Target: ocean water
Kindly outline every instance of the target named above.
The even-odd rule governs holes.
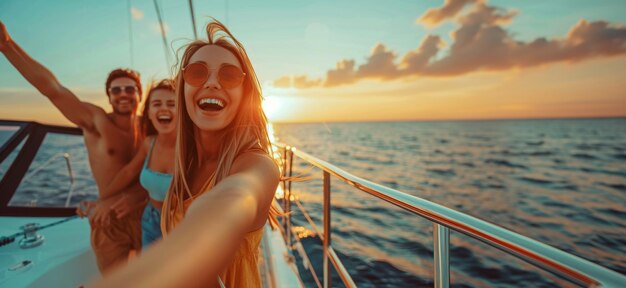
[[[532,120],[431,122],[292,124],[274,125],[276,139],[329,162],[355,175],[446,206],[501,226],[622,273],[626,275],[626,119],[589,119],[585,120]],[[331,183],[332,197],[332,242],[355,282],[361,287],[433,286],[433,248],[431,223],[334,179]],[[570,286],[568,283],[487,245],[451,231],[451,284],[457,287],[537,287]],[[292,185],[292,189],[318,227],[322,230],[322,172],[301,160],[294,161],[294,174],[312,179]],[[321,242],[315,237],[306,237],[302,241],[313,263],[321,267]],[[305,236],[315,232],[295,207],[292,218]],[[312,277],[304,277],[308,285],[316,286]],[[309,275],[301,264],[301,275]],[[338,277],[333,283],[341,285]],[[324,275],[319,268],[317,274]]]
[[[501,226],[622,273],[626,274],[626,137],[626,119],[421,122],[278,124],[273,125],[277,139],[335,165],[355,175],[449,207]],[[430,222],[333,179],[332,184],[332,240],[336,251],[359,287],[430,287],[433,282],[433,257],[432,226]],[[15,206],[64,206],[71,189],[70,207],[84,199],[95,199],[97,194],[81,136],[49,134],[38,152],[26,178],[9,204]],[[451,284],[455,287],[553,287],[570,285],[560,279],[482,243],[451,230]],[[294,173],[307,181],[292,183],[292,189],[319,229],[322,229],[322,172],[297,158],[294,162]],[[314,235],[315,231],[298,210],[294,210],[292,217],[318,275],[322,276],[321,243]],[[315,283],[296,252],[301,275],[308,287],[315,287]],[[4,175],[15,157],[15,152],[0,164],[0,177]],[[10,129],[0,129],[0,146],[15,132]],[[68,153],[74,180],[73,185],[63,153]],[[335,274],[333,287],[342,285]]]
[[[77,206],[80,201],[97,199],[98,191],[90,169],[84,141],[82,136],[47,133],[26,174],[17,188],[12,199],[8,202],[8,206],[65,207],[66,203],[71,207]],[[28,138],[27,136],[0,165],[0,178],[5,174]],[[0,146],[6,142],[16,130],[4,128],[0,130]],[[68,157],[69,165],[64,156],[66,153]]]

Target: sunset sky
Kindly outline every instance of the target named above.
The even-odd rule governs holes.
[[[262,84],[270,120],[278,122],[317,122],[521,118],[599,117],[626,116],[626,1],[621,0],[479,1],[471,0],[417,1],[193,1],[199,36],[210,15],[224,22],[246,47]],[[104,82],[109,71],[119,67],[133,67],[141,72],[143,81],[166,77],[175,60],[170,48],[167,61],[152,0],[114,1],[30,1],[0,0],[0,17],[17,43],[34,58],[49,68],[61,82],[84,100],[109,108],[104,90]],[[69,124],[52,105],[23,79],[4,57],[0,57],[0,118],[30,120],[58,124]],[[188,1],[160,0],[167,41],[177,50],[193,37]],[[133,43],[131,62],[130,29]]]

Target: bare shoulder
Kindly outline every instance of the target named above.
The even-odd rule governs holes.
[[[231,171],[232,174],[241,173],[243,172],[248,173],[252,173],[262,177],[270,182],[278,181],[280,177],[280,173],[277,165],[275,161],[267,154],[256,151],[249,151],[241,154],[236,158],[233,164]]]
[[[151,144],[151,143],[156,136],[152,135],[151,135],[144,138],[140,147],[139,146],[140,151],[138,152],[145,153],[143,152],[147,153]]]
[[[151,143],[156,137],[155,135],[149,135],[144,138],[142,144],[142,148],[149,148],[149,147]]]

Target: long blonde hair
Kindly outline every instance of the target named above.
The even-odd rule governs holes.
[[[195,144],[195,124],[191,119],[186,108],[184,93],[184,82],[181,69],[187,65],[192,55],[202,47],[208,45],[215,45],[226,49],[235,55],[239,61],[243,71],[246,75],[243,84],[243,97],[235,117],[225,130],[219,146],[218,159],[216,170],[202,186],[201,193],[209,190],[228,175],[236,157],[250,148],[259,148],[271,157],[271,144],[267,129],[267,119],[262,107],[262,97],[261,88],[255,72],[243,46],[222,23],[214,19],[206,27],[208,39],[194,41],[187,45],[182,57],[178,63],[176,79],[177,111],[179,119],[177,129],[177,137],[175,149],[175,163],[173,179],[163,207],[162,228],[164,232],[169,232],[177,224],[184,213],[183,201],[197,196],[192,194],[189,185],[190,174],[194,167],[199,167],[201,156]],[[271,206],[270,211],[270,222],[275,225],[277,211]]]

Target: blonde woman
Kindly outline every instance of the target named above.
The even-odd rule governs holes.
[[[179,120],[177,132],[175,166],[172,185],[163,206],[162,217],[164,240],[148,249],[137,259],[124,268],[115,272],[95,286],[102,287],[114,287],[128,285],[147,287],[216,287],[220,278],[227,287],[261,287],[261,282],[257,266],[259,247],[263,227],[270,217],[270,206],[280,178],[278,167],[270,155],[270,143],[266,127],[266,118],[261,106],[262,97],[260,87],[253,68],[243,47],[221,23],[214,21],[207,25],[208,40],[196,41],[187,46],[181,60],[176,82]]]

